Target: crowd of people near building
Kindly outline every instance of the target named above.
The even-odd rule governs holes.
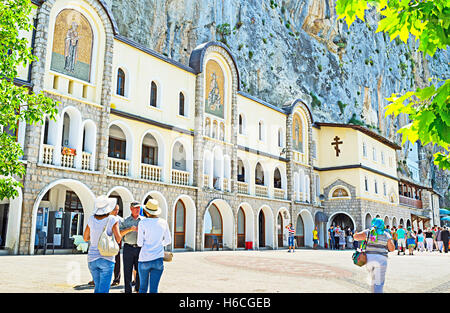
[[[450,248],[449,235],[449,231],[448,227],[439,227],[436,225],[422,229],[420,227],[416,230],[409,226],[405,228],[403,225],[389,227],[387,224],[385,228],[387,232],[391,234],[398,255],[405,255],[407,250],[410,255],[414,255],[414,251],[423,252],[430,252],[437,251],[440,253],[444,252],[447,253]],[[327,248],[334,250],[357,249],[361,245],[359,241],[352,239],[355,232],[351,227],[343,227],[339,225],[331,225],[328,231],[328,239]]]

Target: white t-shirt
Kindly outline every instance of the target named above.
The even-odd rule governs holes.
[[[161,218],[145,218],[139,222],[138,227],[137,245],[141,247],[138,262],[145,262],[154,260],[160,258],[164,257],[164,246],[165,246],[171,243],[171,237],[167,221]]]
[[[113,235],[112,230],[113,225],[117,224],[117,220],[115,216],[110,215],[102,220],[97,220],[94,216],[90,216],[87,224],[90,229],[90,244],[88,252],[88,262],[94,261],[100,258],[113,262],[115,262],[115,256],[107,257],[101,255],[98,249],[98,242],[101,235],[106,224],[107,226],[106,230],[109,236]]]

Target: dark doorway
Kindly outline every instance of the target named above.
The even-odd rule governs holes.
[[[259,228],[259,247],[265,247],[265,218],[263,210],[260,210],[259,217],[259,224],[258,222]]]

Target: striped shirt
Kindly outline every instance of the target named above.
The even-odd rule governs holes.
[[[289,235],[289,237],[294,237],[295,233],[295,229],[292,225],[291,227],[288,227]]]
[[[366,251],[367,254],[377,254],[382,255],[387,257],[388,255],[388,251],[387,244],[389,239],[391,239],[391,235],[386,231],[382,235],[378,234],[378,241],[374,242],[370,240],[370,234],[367,242]],[[367,230],[364,230],[365,235],[367,236],[370,230],[366,229]]]

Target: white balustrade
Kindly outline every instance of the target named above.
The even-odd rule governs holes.
[[[265,186],[259,185],[255,185],[255,195],[258,196],[263,197],[267,197],[268,195],[268,188]]]
[[[205,187],[209,187],[209,175],[204,174],[203,177],[204,180],[203,185]]]
[[[172,184],[183,185],[189,185],[189,181],[190,173],[185,171],[178,170],[172,169],[171,178],[171,180]]]
[[[161,181],[161,167],[160,167],[153,165],[141,163],[141,178],[146,180],[157,181]]]
[[[91,154],[83,151],[82,154],[82,169],[85,170],[90,170],[90,166]]]
[[[43,146],[43,163],[46,164],[53,164],[53,158],[54,150],[54,146],[45,144]]]
[[[248,191],[248,183],[238,181],[237,183],[238,189],[238,193],[242,194],[246,194],[250,193]]]
[[[73,168],[74,166],[74,160],[75,156],[73,155],[62,154],[61,157],[61,165],[62,167],[66,167]]]
[[[274,198],[279,199],[285,199],[285,193],[284,189],[276,188],[274,188]]]
[[[129,161],[127,160],[120,159],[108,157],[108,170],[109,170],[115,175],[124,176],[128,176],[129,168]]]

